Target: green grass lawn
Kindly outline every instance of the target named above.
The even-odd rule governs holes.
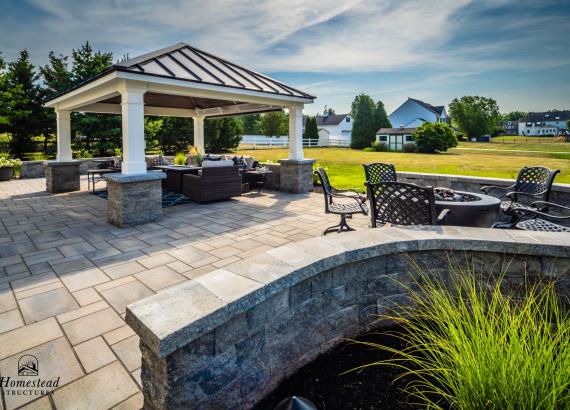
[[[527,142],[514,143],[510,142],[502,142],[493,138],[493,142],[489,143],[473,142],[460,142],[458,146],[460,148],[491,149],[496,150],[513,150],[530,151],[553,152],[566,152],[570,153],[570,143],[561,142],[558,143],[552,142],[552,139],[540,138],[528,138]]]
[[[356,187],[362,187],[364,182],[363,163],[378,162],[393,163],[398,171],[404,171],[507,178],[515,179],[521,166],[543,165],[553,169],[561,169],[561,174],[556,177],[556,182],[565,183],[570,183],[570,154],[527,153],[495,152],[456,150],[441,154],[415,154],[396,152],[366,152],[342,148],[307,148],[305,152],[305,157],[315,159],[321,166],[326,167],[333,184],[341,188]],[[239,155],[251,155],[261,161],[270,160],[274,162],[287,157],[287,149],[239,150]]]

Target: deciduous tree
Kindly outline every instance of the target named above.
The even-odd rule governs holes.
[[[419,152],[427,153],[444,152],[449,149],[457,146],[457,139],[454,131],[451,126],[445,123],[432,123],[426,122],[419,127],[418,127],[413,135],[414,140],[417,146]]]
[[[493,132],[494,128],[501,117],[499,111],[499,107],[494,99],[477,96],[465,96],[459,99],[454,99],[449,106],[452,120],[458,127],[460,131],[470,138],[475,138]]]
[[[262,114],[261,117],[260,128],[261,134],[270,137],[274,137],[284,135],[288,133],[288,129],[287,118],[283,112],[277,111],[279,112],[270,112]]]
[[[237,118],[227,117],[228,118],[210,119],[205,121],[205,147],[207,152],[218,153],[232,150],[238,147],[243,134],[242,124]]]

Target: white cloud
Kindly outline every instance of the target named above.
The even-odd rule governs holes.
[[[131,57],[177,42],[182,41],[258,70],[268,72],[320,72],[342,74],[376,71],[397,71],[412,70],[427,75],[439,74],[438,82],[464,77],[490,70],[513,69],[537,69],[544,65],[553,66],[569,63],[565,54],[546,60],[528,57],[522,53],[512,53],[532,45],[559,45],[568,35],[560,32],[552,39],[553,18],[532,15],[536,4],[528,0],[339,0],[320,1],[308,0],[163,0],[108,0],[88,1],[66,0],[27,0],[42,12],[31,25],[0,18],[0,39],[10,39],[0,49],[10,56],[24,48],[29,49],[36,64],[45,62],[49,50],[67,54],[86,40],[90,40],[95,48],[113,52],[118,59],[127,52]],[[522,16],[498,22],[489,12],[485,18],[473,18],[475,13],[505,5],[518,8]],[[344,84],[316,84],[307,91],[341,92],[348,87]],[[500,28],[501,32],[490,42],[484,42],[485,35]],[[462,42],[453,43],[458,36],[464,37]],[[513,31],[521,32],[521,36],[512,36]]]

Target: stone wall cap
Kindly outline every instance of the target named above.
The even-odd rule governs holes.
[[[293,159],[281,159],[277,161],[281,164],[312,164],[316,162],[316,160],[315,159],[311,159],[308,158],[299,160]]]
[[[107,174],[103,177],[107,180],[112,181],[118,183],[129,183],[158,180],[166,179],[166,173],[158,171],[152,171],[142,174],[127,175],[120,173],[115,173]]]
[[[164,357],[238,315],[261,303],[276,293],[337,266],[388,254],[433,250],[475,251],[562,257],[570,258],[570,233],[552,233],[446,226],[393,226],[383,228],[362,230],[334,236],[312,238],[296,243],[291,243],[225,266],[195,280],[172,287],[165,291],[127,306],[127,322],[158,357]]]
[[[443,174],[397,171],[397,174],[404,177],[421,179],[420,178],[437,181],[457,181],[490,185],[502,185],[507,186],[515,183],[515,179],[496,178],[492,177],[472,176],[465,175]],[[565,192],[570,192],[570,184],[558,183],[553,183],[553,190]]]
[[[45,165],[53,167],[58,166],[71,166],[75,165],[79,166],[81,162],[82,161],[76,160],[59,161],[55,160],[48,160],[50,161],[45,161]]]

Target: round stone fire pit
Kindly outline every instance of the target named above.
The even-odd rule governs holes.
[[[451,210],[445,221],[446,225],[490,228],[495,223],[500,207],[500,199],[491,196],[477,193],[458,191],[445,188],[434,188],[435,201],[436,205],[436,213],[438,214],[445,209]]]

